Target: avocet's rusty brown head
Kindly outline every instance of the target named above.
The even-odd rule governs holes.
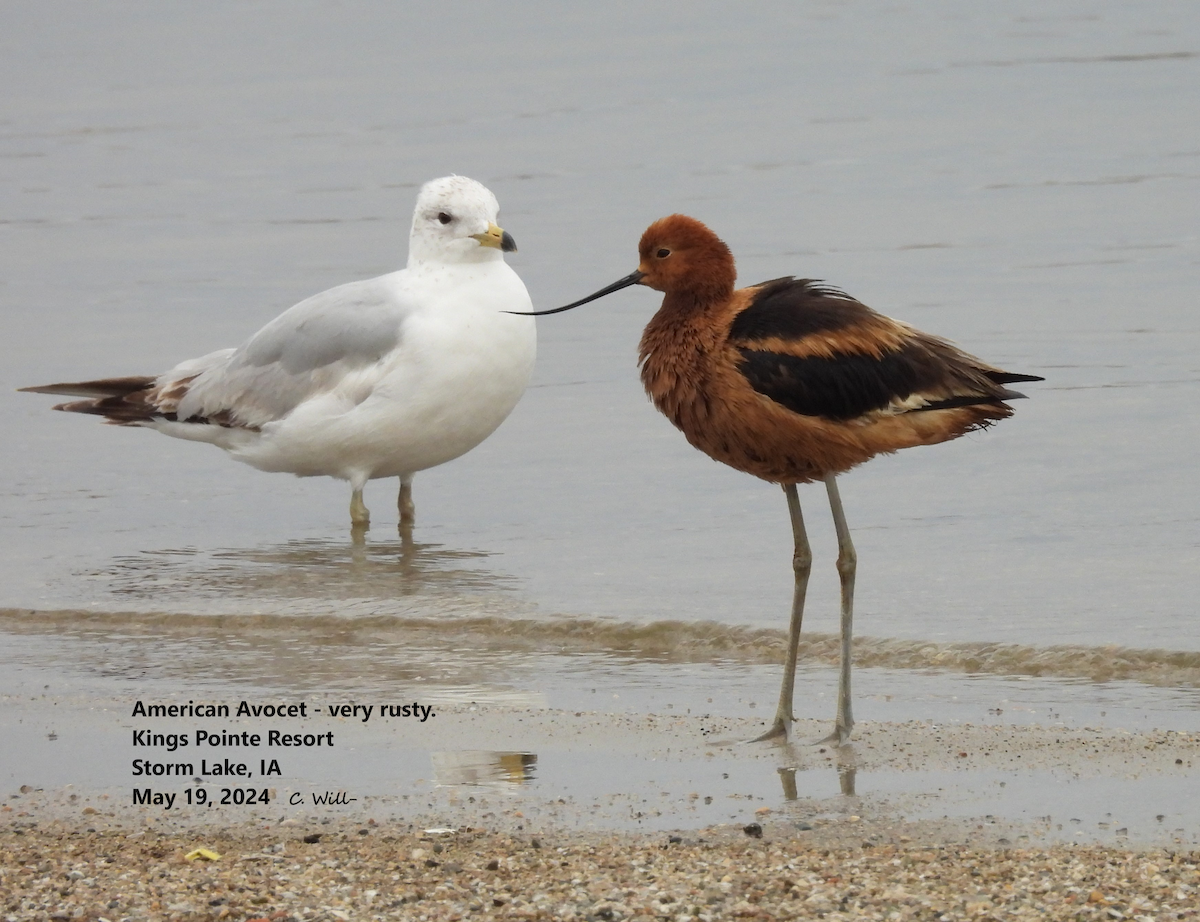
[[[674,214],[654,222],[644,233],[639,244],[640,270],[644,276],[642,284],[663,292],[689,294],[707,299],[713,297],[724,298],[732,292],[736,273],[733,257],[728,247],[703,223],[686,215]]]
[[[635,284],[642,284],[653,289],[702,301],[724,299],[732,292],[736,273],[733,257],[728,247],[703,223],[685,215],[674,214],[654,222],[644,233],[639,244],[640,267],[631,274],[582,299],[559,308],[525,313],[535,316],[557,313],[569,310]]]

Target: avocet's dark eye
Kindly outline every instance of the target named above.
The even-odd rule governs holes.
[[[438,220],[444,225],[451,223],[453,221],[453,217],[449,214],[445,212],[440,212],[437,216]]]
[[[655,253],[656,257],[660,259],[664,259],[671,254],[671,250],[667,248],[661,248]]]

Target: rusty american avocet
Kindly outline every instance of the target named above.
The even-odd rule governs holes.
[[[532,306],[525,286],[501,255],[516,248],[512,237],[496,225],[499,206],[491,191],[468,177],[448,176],[425,183],[416,199],[406,268],[377,278],[345,284],[306,299],[271,321],[242,345],[183,362],[164,374],[47,385],[22,390],[84,398],[55,409],[100,415],[113,424],[149,427],[174,437],[217,444],[235,458],[262,470],[336,477],[351,483],[350,521],[360,534],[370,522],[361,491],[370,478],[400,477],[399,513],[402,530],[413,523],[411,483],[415,473],[454,459],[478,445],[500,425],[521,398],[532,372],[536,350],[535,321],[508,315]]]
[[[735,291],[735,262],[728,247],[703,223],[683,215],[671,215],[652,224],[640,238],[638,270],[586,298],[539,315],[564,311],[638,283],[665,293],[662,305],[645,329],[639,349],[642,382],[654,403],[684,434],[690,443],[714,459],[785,488],[793,532],[795,585],[784,674],[774,723],[760,739],[788,735],[792,726],[796,660],[811,559],[796,484],[824,481],[840,546],[837,563],[841,584],[841,657],[836,724],[830,741],[846,742],[854,725],[851,702],[851,641],[856,557],[835,477],[878,454],[947,441],[1012,415],[1008,401],[1025,396],[1004,385],[1043,378],[999,370],[939,339],[877,313],[841,291],[813,280],[784,277]]]

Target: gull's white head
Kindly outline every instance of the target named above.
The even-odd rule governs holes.
[[[516,245],[512,237],[497,226],[499,204],[493,193],[477,181],[462,176],[452,175],[427,182],[422,187],[417,199],[410,238],[409,265],[431,262],[450,263],[473,262],[502,258],[502,252],[515,251]]]

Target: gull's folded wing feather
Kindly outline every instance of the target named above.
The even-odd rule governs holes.
[[[307,399],[352,382],[360,391],[367,382],[352,373],[371,367],[400,344],[404,321],[411,309],[392,275],[339,286],[302,301],[266,325],[242,347],[183,363],[157,380],[160,410],[175,413],[179,420],[219,420],[225,425],[257,427],[282,418]],[[365,395],[348,394],[351,399],[364,399]]]

